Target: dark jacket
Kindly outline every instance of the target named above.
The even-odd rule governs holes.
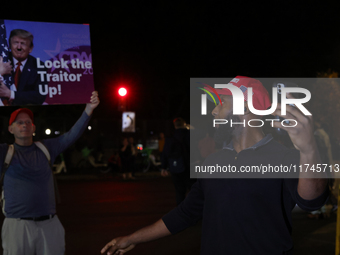
[[[41,105],[45,101],[46,95],[41,95],[39,92],[39,88],[40,84],[44,89],[44,85],[48,82],[41,82],[40,75],[36,72],[41,71],[46,71],[46,68],[37,68],[37,60],[34,56],[29,55],[26,63],[21,73],[19,83],[17,87],[17,91],[15,93],[15,99],[13,100],[12,105],[18,105],[37,104]],[[10,59],[13,64],[13,58],[10,53]],[[13,72],[13,76],[12,80],[14,81],[14,70]],[[40,65],[44,65],[41,62]]]
[[[162,169],[167,169],[169,166],[169,156],[173,143],[179,143],[182,145],[183,149],[183,158],[187,169],[189,170],[190,160],[190,131],[184,128],[180,128],[182,129],[176,129],[172,137],[170,137],[166,138],[164,147],[161,159],[162,167]]]

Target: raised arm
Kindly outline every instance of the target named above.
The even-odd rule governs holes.
[[[90,103],[87,103],[84,111],[81,116],[69,131],[60,136],[56,138],[48,139],[44,140],[44,144],[46,145],[49,150],[51,154],[51,159],[53,159],[78,139],[80,138],[86,128],[91,116],[94,109],[98,106],[99,102],[98,93],[94,90],[90,99]]]
[[[287,108],[287,113],[285,116],[281,115],[281,105],[278,105],[277,109],[272,115],[277,115],[287,119],[293,119],[297,121],[297,125],[294,127],[282,127],[280,122],[275,122],[273,127],[281,128],[287,131],[294,145],[300,152],[300,165],[303,167],[301,173],[300,171],[298,186],[297,190],[299,195],[306,200],[311,200],[316,198],[325,192],[327,181],[327,177],[326,173],[308,170],[313,166],[316,168],[317,164],[322,164],[314,136],[313,124],[313,120],[312,116],[306,116],[295,107],[288,105]],[[287,98],[292,98],[292,96],[288,94]],[[305,169],[308,164],[309,169]]]
[[[171,234],[165,225],[162,218],[153,224],[136,231],[130,235],[116,238],[111,241],[107,244],[105,246],[101,251],[102,254],[106,253],[108,255],[114,254],[117,255],[121,255],[129,251],[134,248],[137,244],[154,240],[167,236]]]
[[[93,91],[91,96],[90,103],[87,103],[85,108],[85,112],[86,112],[88,116],[91,116],[93,112],[94,109],[99,105],[100,101],[98,96],[98,92],[97,91]]]

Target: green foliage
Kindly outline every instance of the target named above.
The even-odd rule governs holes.
[[[338,141],[340,141],[340,101],[340,82],[338,78],[338,73],[330,70],[326,72],[322,72],[318,73],[316,82],[313,84],[311,93],[312,97],[308,107],[311,111],[313,115],[314,122],[319,122],[323,128],[327,131],[331,138],[335,139]]]

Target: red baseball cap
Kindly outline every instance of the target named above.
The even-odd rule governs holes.
[[[268,109],[271,105],[271,102],[268,91],[265,88],[260,81],[253,78],[251,78],[244,76],[237,76],[228,83],[232,85],[233,85],[239,88],[240,88],[244,95],[244,100],[247,101],[248,97],[248,88],[251,87],[253,92],[252,98],[253,100],[253,105],[255,109],[260,110],[264,110]],[[225,88],[221,89],[213,89],[213,88],[209,86],[205,86],[204,89],[208,90],[215,99],[217,103],[219,101],[215,93],[215,91],[216,91],[218,95],[232,95],[231,91],[230,90]]]
[[[28,114],[32,121],[33,124],[34,120],[34,116],[31,110],[30,110],[26,108],[20,108],[18,109],[13,112],[12,113],[10,117],[9,124],[10,125],[14,122],[18,114],[23,112],[24,113]]]

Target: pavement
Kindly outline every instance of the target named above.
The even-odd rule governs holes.
[[[336,220],[337,218],[336,212],[331,213],[330,218],[323,218],[318,220],[306,218],[308,213],[296,206],[292,211],[293,225],[293,238],[295,254],[304,255],[335,255]],[[140,250],[134,254],[199,254],[200,235],[201,231],[200,224],[191,228],[178,235],[169,237],[156,242],[157,250],[153,245],[147,244],[142,245],[145,249]],[[165,179],[161,177],[159,172],[151,172],[147,173],[136,173],[137,182],[143,181],[148,182],[152,179],[158,179],[162,182],[164,182],[163,188],[172,190],[171,182],[169,178]],[[71,181],[90,180],[97,181],[103,178],[102,174],[97,175],[89,174],[82,176],[59,176],[57,180]],[[169,242],[172,243],[176,243],[176,247],[181,247],[180,251],[175,251],[165,248]],[[115,182],[120,182],[119,177],[109,177]],[[189,240],[187,236],[191,236]]]
[[[70,181],[76,181],[97,180],[101,180],[104,178],[113,179],[117,181],[121,180],[120,179],[118,174],[113,175],[110,173],[104,174],[99,172],[94,169],[90,169],[81,174],[73,174],[63,173],[55,175],[56,179],[58,180],[65,181],[69,180]],[[152,178],[156,178],[161,177],[161,173],[159,172],[151,171],[146,173],[138,172],[133,175],[139,180],[147,179]]]
[[[293,223],[293,233],[292,233],[294,245],[294,253],[301,255],[335,255],[336,229],[336,224],[337,216],[335,211],[330,216],[330,218],[323,218],[318,220],[312,219],[307,218],[307,213],[298,207],[295,207],[292,213]]]
[[[58,215],[66,231],[66,255],[91,254],[99,254],[100,249],[108,242],[115,237],[129,234],[138,229],[154,222],[176,206],[173,186],[170,178],[162,178],[159,172],[137,173],[135,181],[122,181],[119,176],[113,176],[109,174],[102,174],[95,172],[87,172],[83,174],[65,174],[57,175],[58,185],[62,202],[57,205]],[[307,218],[307,213],[296,206],[293,211],[293,239],[295,247],[295,254],[304,255],[335,255],[336,213],[331,214],[330,218],[316,220]],[[201,223],[198,224],[176,235],[139,245],[127,254],[132,255],[141,255],[145,254],[152,255],[190,255],[199,254],[200,249]]]

